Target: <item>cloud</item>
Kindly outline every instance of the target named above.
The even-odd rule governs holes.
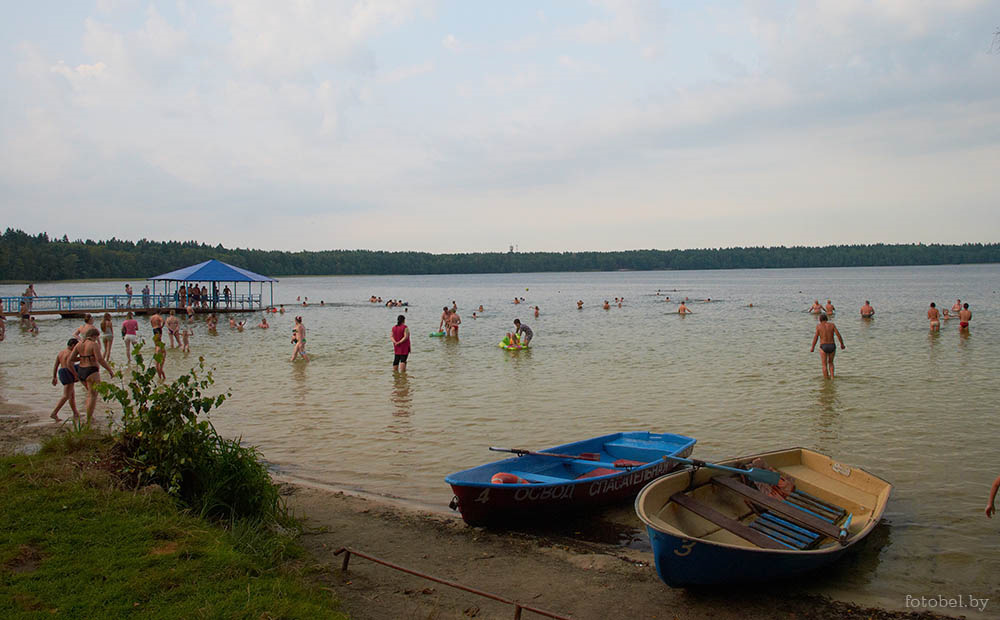
[[[442,45],[448,50],[452,52],[456,52],[461,51],[462,45],[458,39],[454,35],[449,33],[450,34],[446,35],[442,41]]]

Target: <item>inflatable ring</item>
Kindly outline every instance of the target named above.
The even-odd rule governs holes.
[[[491,484],[530,484],[530,482],[511,473],[500,472],[495,474],[491,478]]]
[[[442,337],[446,335],[446,331],[439,331],[437,332],[433,332],[428,335],[431,337]]]

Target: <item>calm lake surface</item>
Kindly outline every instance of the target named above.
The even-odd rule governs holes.
[[[211,417],[220,432],[252,442],[284,475],[409,500],[444,510],[452,494],[443,479],[448,473],[502,457],[487,450],[490,445],[536,449],[619,430],[654,430],[697,437],[696,456],[708,460],[794,446],[811,447],[887,479],[896,485],[884,522],[860,552],[808,586],[809,590],[902,608],[905,595],[989,597],[1000,607],[1000,522],[983,516],[990,483],[1000,472],[996,440],[1000,436],[997,311],[1000,265],[894,268],[285,278],[276,286],[275,301],[290,304],[288,314],[270,316],[272,329],[235,332],[222,321],[216,336],[197,321],[189,355],[170,350],[166,366],[169,379],[195,364],[200,354],[215,368],[218,390],[233,389],[233,398]],[[0,349],[0,401],[28,405],[43,418],[60,394],[50,383],[53,358],[80,321],[42,318],[39,336],[28,335],[12,320]],[[836,354],[837,379],[822,380],[818,353],[808,353],[817,318],[804,311],[816,299],[832,298],[847,349]],[[406,300],[413,345],[408,374],[393,375],[389,331],[401,309],[367,303],[370,295]],[[930,300],[947,309],[960,297],[975,313],[969,336],[959,335],[957,321],[945,321],[939,333],[929,333],[925,313]],[[38,295],[121,292],[123,282],[36,284]],[[536,332],[531,351],[508,352],[495,346],[518,317]],[[289,363],[291,323],[296,314],[304,316],[311,362]],[[459,339],[433,338],[443,305],[456,301],[463,320]],[[629,506],[602,516],[635,527],[633,546],[647,544]],[[664,297],[714,300],[690,305],[696,314],[682,318]],[[877,311],[874,321],[861,321],[857,309],[869,298]],[[602,310],[602,301],[624,296],[624,307]],[[125,354],[117,338],[112,358],[122,364]],[[22,286],[0,286],[2,295],[21,294]],[[309,308],[294,307],[296,296],[309,296]],[[151,336],[147,320],[140,318],[141,334]],[[255,325],[262,314],[245,315]],[[486,312],[472,318],[481,303]]]

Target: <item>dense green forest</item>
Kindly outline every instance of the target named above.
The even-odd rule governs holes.
[[[1000,262],[1000,243],[949,245],[934,244],[850,245],[819,247],[740,247],[716,249],[664,250],[640,250],[609,252],[525,252],[442,254],[356,250],[297,252],[233,249],[193,242],[122,241],[113,238],[106,241],[54,239],[45,234],[32,235],[8,228],[0,239],[0,281],[38,281],[70,279],[146,278],[213,258],[269,276],[314,275],[489,273],[576,271],[727,269],[882,266],[985,263]]]

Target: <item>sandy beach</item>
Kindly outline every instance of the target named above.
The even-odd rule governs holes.
[[[346,572],[341,571],[342,556],[334,556],[336,550],[347,547],[413,570],[481,590],[562,616],[582,619],[633,618],[751,620],[770,618],[892,618],[925,619],[948,617],[926,612],[875,609],[820,597],[785,594],[781,586],[698,591],[667,588],[657,577],[648,554],[611,545],[579,541],[572,538],[468,527],[458,517],[423,511],[408,504],[316,485],[280,481],[291,511],[305,523],[302,541],[309,554],[307,570],[341,598],[345,610],[357,619],[414,618],[513,618],[513,607],[382,566],[354,555]],[[5,403],[0,406],[0,454],[5,455],[37,449],[38,443],[67,426],[42,422],[39,413]],[[541,617],[526,611],[523,617]]]

